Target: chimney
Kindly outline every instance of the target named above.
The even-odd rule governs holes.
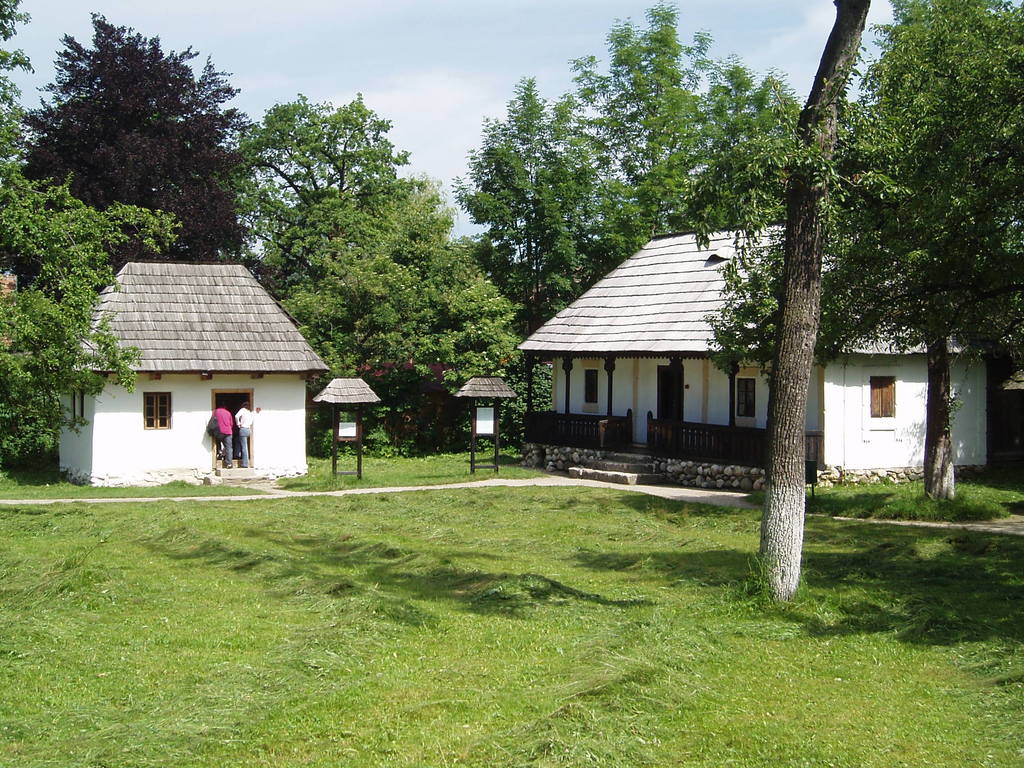
[[[0,297],[15,292],[17,289],[17,276],[10,274],[0,274]]]

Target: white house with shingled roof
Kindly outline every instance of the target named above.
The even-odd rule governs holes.
[[[197,482],[214,473],[215,450],[205,428],[214,408],[223,405],[234,413],[245,400],[256,415],[250,440],[251,467],[256,475],[272,477],[304,474],[307,469],[305,445],[306,380],[328,370],[300,333],[293,319],[272,299],[249,272],[241,265],[147,262],[126,264],[117,275],[117,284],[102,292],[96,317],[107,317],[120,346],[139,349],[135,386],[131,392],[111,380],[99,395],[75,394],[65,405],[87,423],[77,431],[65,429],[60,441],[60,467],[74,481],[98,485],[158,484],[180,479]]]
[[[758,367],[741,366],[727,373],[711,363],[714,340],[709,318],[723,306],[723,265],[737,256],[734,233],[717,233],[704,248],[693,234],[656,237],[531,335],[520,347],[527,355],[529,372],[540,359],[552,363],[552,401],[535,410],[528,392],[527,444],[641,452],[653,456],[706,460],[728,464],[762,466],[769,383]],[[812,370],[806,421],[808,457],[825,466],[857,471],[922,467],[927,380],[925,355],[860,349]],[[984,465],[995,448],[987,443],[992,403],[1000,398],[991,362],[962,358],[952,362],[952,384],[958,404],[952,428],[956,465]]]

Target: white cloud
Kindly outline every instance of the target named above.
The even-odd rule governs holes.
[[[746,63],[754,69],[763,72],[773,68],[786,74],[798,97],[803,98],[809,91],[826,42],[834,22],[836,14],[833,3],[822,0],[801,0],[802,7],[793,9],[799,16],[797,23],[787,20],[781,24],[777,33],[768,35],[763,42],[743,54]],[[869,12],[868,25],[887,22],[891,17],[891,8],[888,2],[874,2]],[[862,38],[866,45],[874,38],[868,28]]]
[[[512,90],[509,85],[486,76],[446,70],[419,70],[389,77],[374,83],[362,91],[365,103],[380,116],[392,121],[393,127],[389,137],[398,149],[408,150],[411,154],[410,164],[405,171],[411,175],[424,175],[442,182],[444,191],[450,198],[454,178],[466,175],[466,153],[479,145],[483,117],[502,117]],[[329,100],[338,106],[355,98],[355,91],[337,93]],[[460,230],[465,231],[468,224],[460,219]]]

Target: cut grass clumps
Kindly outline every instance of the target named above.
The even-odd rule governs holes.
[[[1005,504],[973,489],[960,487],[954,500],[939,500],[927,498],[921,483],[883,484],[875,486],[840,486],[818,494],[808,504],[808,510],[843,517],[903,520],[948,521],[992,520],[1007,517],[1010,513]]]
[[[796,600],[782,607],[764,604],[748,575],[758,547],[758,512],[689,505],[609,488],[440,488],[429,492],[235,501],[0,506],[0,765],[23,768],[120,766],[376,768],[380,766],[691,766],[889,768],[896,765],[1019,768],[1024,757],[1024,614],[1013,608],[1024,599],[1024,538],[808,519],[804,579]]]
[[[1024,473],[993,471],[975,478],[958,482],[956,486],[956,498],[952,500],[935,500],[925,496],[923,482],[836,485],[830,488],[817,488],[813,498],[808,497],[808,512],[842,517],[957,522],[1001,519],[1024,511]]]

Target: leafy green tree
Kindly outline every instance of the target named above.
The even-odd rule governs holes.
[[[691,173],[691,181],[686,201],[689,219],[687,226],[705,234],[718,231],[737,231],[745,235],[750,245],[762,243],[761,233],[785,219],[784,196],[789,162],[798,150],[796,141],[799,105],[790,88],[782,79],[771,73],[758,80],[739,60],[733,58],[713,65],[708,74],[708,87],[702,101],[702,126],[699,164]]]
[[[378,240],[383,234],[381,223],[396,200],[404,198],[413,185],[398,177],[398,169],[408,163],[408,153],[396,150],[387,135],[392,125],[365,106],[361,97],[336,109],[328,104],[312,104],[301,94],[295,102],[276,105],[267,111],[262,121],[248,128],[240,144],[250,178],[242,197],[243,212],[251,233],[256,269],[279,290],[326,275],[339,243],[363,244]]]
[[[143,238],[142,246],[155,251],[172,239],[170,218],[137,208],[115,204],[103,213],[85,205],[72,196],[66,186],[26,180],[14,170],[9,170],[0,186],[0,273],[13,254],[33,268],[34,280],[0,301],[0,465],[54,450],[61,427],[81,424],[62,408],[60,397],[71,392],[97,393],[104,387],[104,371],[113,374],[124,386],[133,387],[132,350],[119,348],[104,321],[94,325],[93,311],[99,290],[115,281],[108,254],[129,241],[129,231]]]
[[[710,37],[700,34],[689,47],[679,42],[677,10],[662,3],[649,10],[645,30],[627,22],[614,26],[608,37],[607,69],[593,56],[574,61],[576,92],[552,104],[540,98],[534,80],[522,80],[503,120],[485,122],[482,146],[470,155],[470,177],[459,187],[459,201],[476,222],[489,227],[478,251],[478,261],[506,295],[522,307],[521,318],[529,329],[554,314],[655,234],[683,230],[751,229],[749,197],[762,193],[763,185],[740,183],[742,173],[752,178],[755,166],[732,148],[742,146],[752,152],[790,141],[798,109],[791,93],[774,74],[758,79],[735,58],[715,63],[706,58]],[[731,198],[717,194],[724,176],[737,178]],[[775,183],[776,201],[782,193],[781,172]]]
[[[62,426],[77,426],[74,417],[62,408],[60,397],[74,391],[94,393],[102,389],[105,378],[96,371],[110,372],[129,386],[135,381],[130,371],[131,351],[119,348],[103,322],[94,325],[93,310],[99,289],[114,282],[108,254],[135,237],[140,247],[157,250],[172,238],[170,217],[114,203],[105,213],[93,209],[72,196],[67,186],[28,180],[21,174],[14,143],[20,111],[17,106],[17,91],[4,72],[29,65],[22,53],[0,50],[0,274],[24,266],[34,279],[22,282],[17,291],[0,297],[0,467],[54,450]],[[0,40],[13,36],[15,24],[28,18],[17,12],[17,0],[0,0]]]
[[[17,88],[5,73],[17,69],[28,69],[30,65],[24,53],[18,50],[11,51],[0,49],[0,163],[12,162],[16,149],[16,141],[18,134],[18,122],[20,115],[18,100],[19,93]],[[27,21],[29,16],[18,11],[19,0],[0,0],[0,41],[5,41],[13,37],[17,24]]]
[[[704,32],[696,35],[691,45],[682,45],[678,33],[678,10],[673,6],[661,2],[647,12],[648,28],[640,29],[628,20],[613,27],[608,36],[608,70],[603,73],[595,56],[578,59],[573,64],[578,97],[589,113],[583,129],[593,146],[601,178],[602,218],[627,254],[655,234],[686,229],[689,223],[686,202],[691,172],[700,164],[702,123],[700,87],[704,74],[712,67],[707,55],[711,40]]]
[[[447,439],[423,399],[423,385],[443,373],[455,385],[474,375],[500,375],[515,353],[517,338],[511,333],[512,307],[482,275],[465,244],[451,242],[452,216],[432,182],[397,177],[408,155],[395,149],[386,136],[390,126],[358,100],[337,109],[300,99],[295,103],[275,106],[246,136],[241,145],[254,174],[245,199],[255,239],[252,259],[336,375],[363,375],[386,402],[370,418],[383,423],[397,448],[438,448]]]
[[[722,173],[717,166],[720,157],[735,157],[726,151],[751,139],[784,136],[795,120],[798,105],[784,82],[774,73],[758,79],[736,56],[717,63],[706,56],[712,40],[707,33],[697,33],[689,46],[682,43],[678,34],[679,14],[674,5],[659,3],[647,12],[648,28],[640,29],[629,21],[616,25],[609,34],[607,71],[602,73],[596,56],[575,61],[577,96],[586,116],[582,126],[597,160],[601,180],[600,197],[606,238],[612,246],[627,252],[613,260],[615,264],[654,234],[711,227],[734,227],[736,210],[703,210],[695,186],[708,172]]]
[[[532,330],[577,297],[581,288],[598,278],[603,265],[588,254],[587,236],[593,226],[594,173],[591,158],[578,132],[573,102],[569,98],[552,105],[539,96],[534,79],[526,79],[517,84],[515,97],[509,102],[505,119],[485,121],[482,146],[469,154],[469,177],[457,185],[457,199],[476,223],[487,225],[487,232],[477,248],[477,260],[503,293],[519,305],[521,326]]]
[[[70,36],[63,37],[64,49],[57,55],[55,81],[45,88],[52,98],[25,115],[27,159],[26,176],[35,179],[69,180],[71,195],[102,211],[117,203],[173,213],[181,225],[178,238],[162,257],[187,260],[202,260],[239,252],[243,232],[237,216],[234,190],[240,158],[233,145],[245,121],[241,112],[223,106],[237,93],[208,60],[197,78],[189,64],[198,54],[191,50],[164,53],[158,38],[146,38],[128,28],[112,26],[102,16],[94,15],[92,48],[86,47]],[[120,244],[114,258],[115,269],[127,260],[154,257],[154,253],[137,249],[140,243],[129,241]]]
[[[895,21],[882,29],[881,55],[867,73],[861,110],[854,115],[849,163],[860,179],[843,223],[845,249],[830,278],[835,312],[844,314],[853,335],[890,342],[902,348],[925,347],[928,361],[928,390],[925,452],[925,492],[933,498],[953,498],[955,491],[951,434],[950,342],[1024,350],[1024,278],[1024,232],[1019,215],[1024,203],[1024,117],[1019,100],[1024,88],[1024,13],[1019,5],[985,0],[904,0],[894,3]]]
[[[799,117],[797,136],[803,152],[796,157],[786,187],[786,214],[780,306],[769,384],[770,392],[767,426],[767,455],[765,497],[761,528],[760,554],[771,598],[781,601],[792,600],[800,581],[805,493],[803,470],[807,394],[819,323],[822,254],[824,249],[823,208],[830,189],[832,159],[837,139],[837,114],[859,47],[870,0],[836,0],[837,14],[806,103]]]
[[[480,272],[467,248],[450,242],[451,214],[442,206],[438,191],[427,184],[403,205],[394,210],[384,238],[375,245],[342,248],[325,262],[325,275],[295,287],[284,302],[336,375],[363,375],[385,400],[382,408],[375,410],[372,419],[383,422],[395,447],[424,450],[442,448],[451,436],[444,432],[445,422],[425,403],[423,386],[443,375],[442,382],[454,387],[475,375],[502,375],[516,356],[518,337],[511,332],[512,306]]]

